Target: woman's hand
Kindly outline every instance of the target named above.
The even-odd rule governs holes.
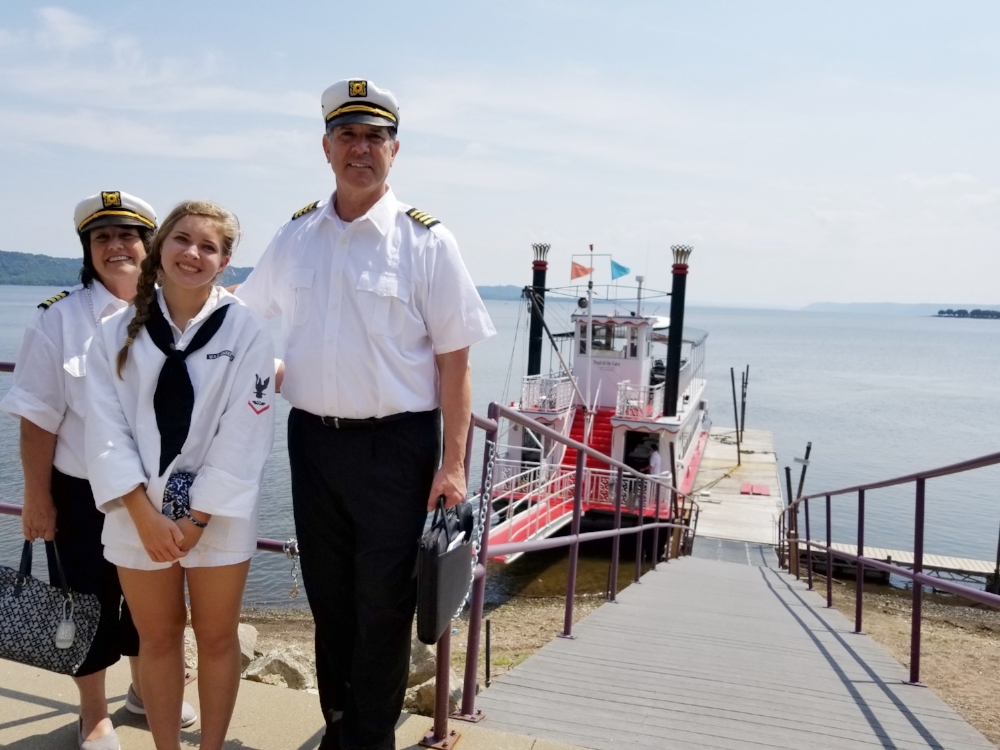
[[[32,541],[39,538],[45,541],[53,541],[56,529],[56,511],[54,502],[50,493],[29,494],[26,490],[22,511],[22,528],[25,539]]]
[[[176,523],[177,527],[181,530],[183,536],[183,540],[179,545],[182,550],[186,552],[194,548],[199,542],[201,537],[205,529],[194,524],[188,518],[181,518]]]

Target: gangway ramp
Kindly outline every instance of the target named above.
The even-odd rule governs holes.
[[[730,550],[731,542],[701,550],[709,559],[687,556],[662,565],[619,594],[619,604],[605,604],[574,626],[575,640],[555,639],[497,681],[477,699],[486,716],[482,726],[566,742],[588,748],[729,749],[754,748],[864,750],[871,748],[989,750],[994,746],[928,689],[905,684],[909,673],[866,635],[855,635],[848,620],[800,582],[778,570],[769,556],[750,545]]]

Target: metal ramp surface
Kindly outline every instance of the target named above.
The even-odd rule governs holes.
[[[604,604],[574,627],[575,640],[555,639],[497,681],[476,700],[485,715],[483,726],[566,742],[586,748],[731,749],[833,750],[918,749],[990,750],[994,746],[927,688],[906,685],[907,671],[867,636],[851,634],[852,624],[802,583],[772,567],[754,565],[752,551],[747,565],[689,556],[663,565],[620,593],[618,604]],[[735,550],[716,545],[714,551],[726,555]],[[707,555],[714,552],[711,544],[699,548]]]

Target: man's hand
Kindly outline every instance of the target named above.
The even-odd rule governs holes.
[[[22,511],[22,528],[25,539],[32,541],[39,539],[46,541],[53,541],[56,529],[56,511],[53,499],[49,492],[29,494],[26,490]]]
[[[467,491],[465,477],[464,468],[461,464],[455,465],[446,466],[442,465],[437,471],[433,480],[427,507],[429,513],[437,507],[437,500],[441,495],[445,495],[445,508],[451,508],[465,500]]]

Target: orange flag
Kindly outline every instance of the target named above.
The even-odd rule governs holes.
[[[571,275],[571,279],[576,279],[591,274],[594,268],[587,267],[572,261]]]

